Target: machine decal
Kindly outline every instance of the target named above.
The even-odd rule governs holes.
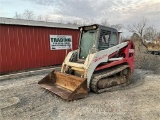
[[[134,49],[129,49],[129,53],[134,53]]]
[[[106,57],[108,55],[106,54],[102,56],[94,59],[93,61],[96,62]]]

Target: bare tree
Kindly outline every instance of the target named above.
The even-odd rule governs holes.
[[[64,23],[63,19],[62,18],[58,20],[58,23]]]
[[[154,41],[157,37],[157,30],[153,27],[147,27],[145,30],[145,32],[143,38],[148,41],[150,42]]]
[[[70,21],[67,22],[68,25],[72,25],[72,22]]]
[[[130,26],[129,24],[128,29],[128,30],[133,33],[135,33],[140,37],[141,43],[142,44],[147,48],[146,43],[145,45],[143,36],[145,32],[145,30],[147,26],[148,20],[147,19],[143,17],[141,20],[134,24]]]
[[[117,29],[117,31],[121,30],[123,27],[123,25],[121,24],[114,24],[116,25],[111,25],[111,27]]]
[[[72,24],[75,25],[79,25],[79,21],[78,20],[74,20]]]
[[[94,23],[94,20],[92,19],[83,18],[81,24],[82,25],[89,25]]]
[[[160,41],[160,31],[159,33],[158,31],[157,36],[158,41]]]
[[[108,20],[105,19],[101,21],[101,24],[105,26],[109,26]]]
[[[27,10],[25,10],[22,14],[18,14],[16,11],[14,18],[19,19],[33,20],[43,21],[47,21],[45,22],[49,21],[49,17],[50,19],[49,15],[42,16],[42,15],[35,16],[33,11]]]
[[[20,13],[19,15],[16,11],[14,18],[18,19],[22,19],[22,17]]]
[[[34,18],[34,14],[33,11],[27,10],[25,10],[23,14],[24,19],[31,20],[35,19]]]
[[[48,22],[50,18],[50,17],[51,16],[47,15],[45,16],[44,17],[44,21]]]
[[[38,22],[39,21],[43,21],[43,17],[44,16],[40,15],[38,16],[37,17]]]

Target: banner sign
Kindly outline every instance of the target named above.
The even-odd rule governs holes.
[[[59,50],[68,49],[72,49],[72,36],[70,35],[50,35],[50,50]]]

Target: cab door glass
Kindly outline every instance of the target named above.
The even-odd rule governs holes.
[[[80,48],[80,52],[79,57],[80,59],[84,59],[88,56],[89,52],[89,49],[90,51],[93,46],[95,42],[96,32],[95,30],[90,30],[92,31],[83,31],[83,33],[81,37]]]
[[[110,46],[111,47],[117,45],[118,45],[118,40],[117,33],[113,32],[111,37]]]

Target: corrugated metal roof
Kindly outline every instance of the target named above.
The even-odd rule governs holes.
[[[19,25],[34,26],[38,26],[49,27],[62,28],[77,29],[78,29],[79,26],[75,25],[64,24],[60,23],[50,22],[39,21],[29,20],[18,19],[8,18],[0,17],[0,24],[4,24]]]

